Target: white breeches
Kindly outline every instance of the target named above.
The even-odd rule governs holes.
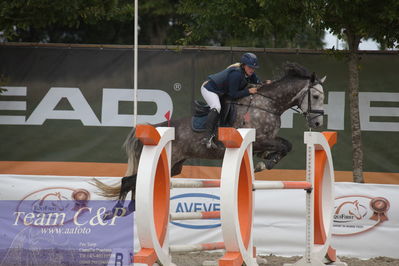
[[[203,86],[205,83],[201,86],[201,93],[206,102],[210,107],[210,109],[216,109],[218,113],[220,113],[221,107],[219,96],[216,93],[209,91]]]

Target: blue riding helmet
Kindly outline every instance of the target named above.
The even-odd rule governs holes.
[[[241,63],[246,65],[252,68],[256,68],[255,69],[259,68],[256,55],[252,53],[246,53],[242,55],[241,59]]]

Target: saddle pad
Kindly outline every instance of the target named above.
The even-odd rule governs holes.
[[[191,126],[193,131],[198,132],[204,132],[206,130],[205,127],[206,122],[207,118],[207,116],[193,116]]]

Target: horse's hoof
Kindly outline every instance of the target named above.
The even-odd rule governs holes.
[[[107,211],[103,214],[102,218],[104,221],[107,220],[109,220],[113,218],[114,216],[114,212],[112,211]]]
[[[266,170],[266,166],[264,162],[262,161],[261,161],[257,163],[254,171],[256,172],[260,172],[261,171]]]

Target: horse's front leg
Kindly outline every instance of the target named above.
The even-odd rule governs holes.
[[[266,147],[262,151],[256,152],[255,155],[264,160],[257,163],[255,167],[255,173],[266,169],[270,170],[285,156],[292,150],[292,145],[289,141],[281,137],[277,137],[273,139],[269,139],[262,143],[262,147]]]

